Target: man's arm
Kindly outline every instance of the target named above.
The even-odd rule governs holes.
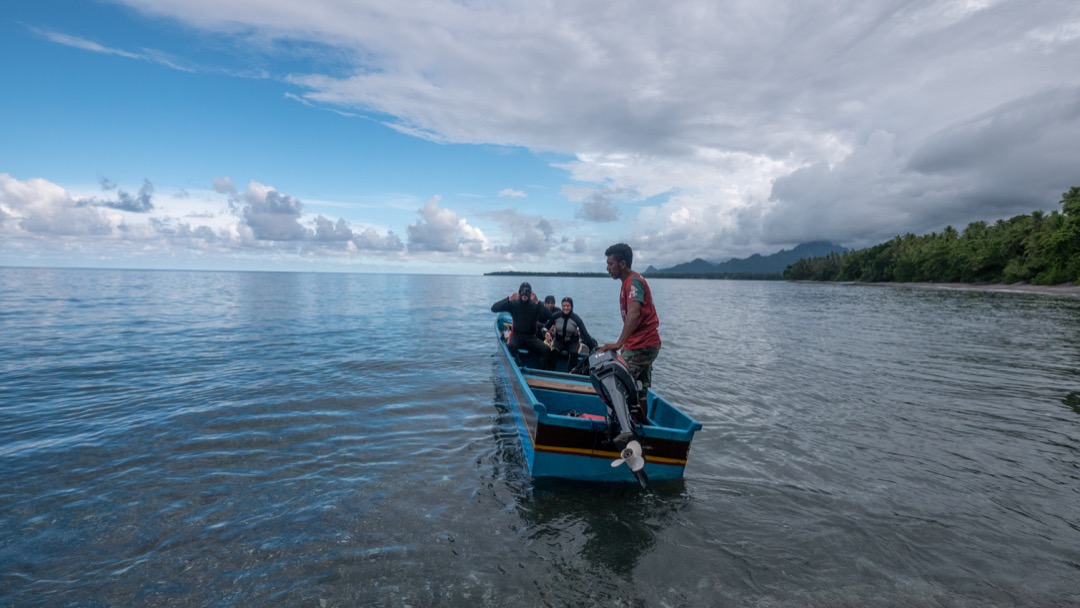
[[[590,349],[595,350],[598,346],[596,341],[588,332],[582,319],[575,313],[571,313],[571,317],[573,318],[579,329],[582,343],[583,341]]]
[[[510,302],[514,301],[520,296],[515,292],[508,297],[498,301],[492,305],[491,312],[501,312],[510,310]]]
[[[610,350],[618,350],[622,348],[626,341],[633,333],[637,328],[641,319],[641,302],[632,299],[627,306],[627,314],[624,323],[623,328],[618,340],[614,343],[607,343],[599,348],[599,352],[604,352]]]
[[[555,313],[551,314],[549,319],[545,322],[544,327],[545,331],[549,330],[553,327],[556,320],[562,316],[562,311],[556,311]]]

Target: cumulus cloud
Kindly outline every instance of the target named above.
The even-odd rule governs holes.
[[[5,173],[0,173],[0,226],[9,236],[32,235],[79,236],[108,235],[113,232],[114,226],[110,219],[94,208],[74,198],[63,188],[44,179],[36,178],[21,181]]]
[[[360,251],[385,252],[397,252],[402,251],[405,247],[401,239],[392,230],[383,235],[379,234],[375,229],[368,227],[362,231],[354,234],[352,241],[355,247]]]
[[[215,180],[213,191],[227,199],[216,204],[224,209],[226,219],[211,211],[195,211],[215,205],[187,192],[171,202],[180,206],[161,214],[147,212],[146,207],[158,209],[148,203],[153,187],[146,181],[139,197],[127,195],[108,179],[101,180],[104,190],[118,190],[117,200],[103,201],[96,197],[76,197],[58,185],[43,179],[18,180],[6,173],[0,173],[0,234],[5,240],[68,237],[73,247],[91,243],[108,244],[98,252],[106,257],[110,252],[122,256],[168,254],[179,249],[221,254],[256,248],[295,253],[299,251],[338,257],[369,254],[391,256],[405,250],[402,241],[393,231],[381,231],[369,226],[354,229],[344,218],[332,219],[322,215],[306,216],[300,200],[252,179],[242,193],[226,178]],[[466,246],[475,236],[471,227],[460,221],[460,240]]]
[[[319,241],[334,242],[342,242],[352,240],[354,236],[353,232],[344,219],[338,219],[336,223],[332,220],[320,215],[315,218],[315,225],[314,238]]]
[[[247,204],[242,213],[246,224],[250,227],[255,238],[259,240],[282,241],[300,241],[312,237],[312,231],[299,223],[302,212],[302,204],[299,200],[256,182],[251,182],[243,198]]]
[[[381,234],[373,227],[366,227],[361,230],[355,229],[343,218],[333,219],[320,215],[308,219],[305,215],[303,202],[296,198],[282,193],[270,186],[251,180],[244,192],[239,192],[229,178],[216,178],[213,183],[214,190],[228,196],[230,208],[243,219],[243,227],[249,231],[251,238],[258,242],[268,241],[285,243],[300,242],[318,246],[346,245],[346,251],[393,252],[404,250],[402,240],[391,231]],[[439,214],[435,212],[434,225],[441,227]]]
[[[428,200],[418,212],[422,218],[407,226],[408,245],[409,251],[416,251],[481,253],[489,248],[487,238],[481,230],[468,224],[465,219],[459,219],[457,213],[450,209],[438,207],[442,197],[437,195]]]
[[[507,253],[519,255],[534,254],[545,254],[556,244],[555,235],[556,230],[553,222],[540,216],[526,214],[513,210],[503,210],[486,214],[500,223],[504,232],[510,235],[510,243],[507,249]]]

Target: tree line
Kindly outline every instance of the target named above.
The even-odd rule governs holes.
[[[884,282],[1028,283],[1042,285],[1080,283],[1080,187],[1072,187],[1061,199],[1062,210],[1049,213],[1038,211],[989,224],[982,221],[972,222],[960,233],[950,225],[941,232],[918,236],[910,233],[869,248],[833,254],[823,257],[802,259],[786,268],[783,277],[790,280]]]

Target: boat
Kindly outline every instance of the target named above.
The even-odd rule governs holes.
[[[620,392],[611,390],[614,381],[599,370],[606,366],[629,378],[629,373],[617,370],[623,363],[614,353],[593,354],[589,357],[590,375],[567,372],[563,362],[557,371],[539,370],[537,359],[524,351],[512,353],[506,342],[513,324],[510,314],[502,311],[495,320],[495,333],[501,372],[498,376],[507,396],[530,474],[538,479],[547,477],[606,482],[638,482],[644,487],[649,480],[677,480],[683,477],[693,437],[703,426],[650,389],[633,422],[626,424],[626,404],[619,404]],[[630,399],[637,402],[636,393]]]

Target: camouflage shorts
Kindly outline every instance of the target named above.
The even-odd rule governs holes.
[[[660,350],[660,346],[656,346],[632,350],[625,349],[621,351],[621,355],[625,362],[632,376],[642,384],[642,391],[646,391],[651,387],[652,373],[652,365],[657,357]]]

